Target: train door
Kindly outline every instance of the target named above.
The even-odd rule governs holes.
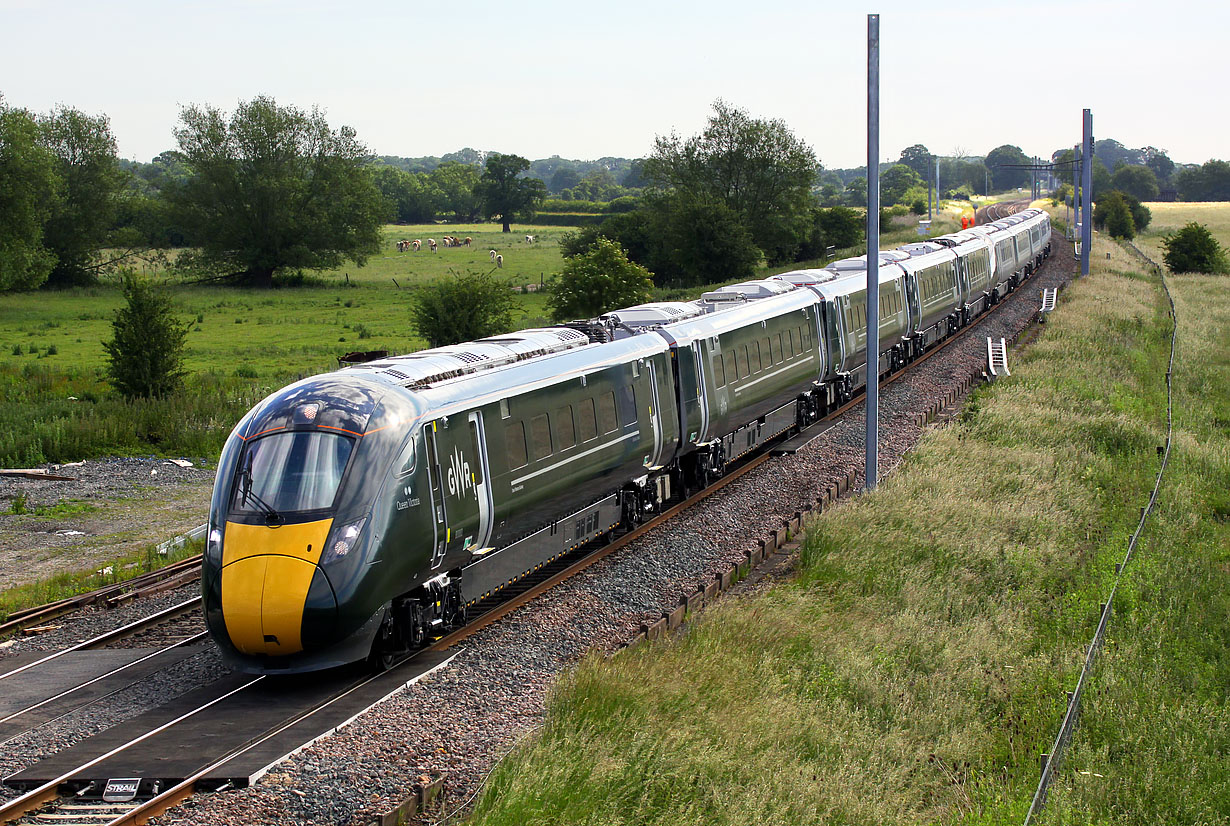
[[[661,410],[656,372],[656,366],[652,357],[644,360],[648,368],[648,374],[650,389],[650,406],[649,411],[653,435],[654,444],[651,465],[656,466],[661,464],[662,457],[663,437],[661,423],[662,410]]]
[[[447,515],[441,482],[440,467],[436,442],[437,422],[431,422],[424,429],[427,458],[427,468],[430,482],[433,517],[434,538],[431,569],[438,568],[443,561],[446,552],[449,536]]]
[[[705,343],[703,339],[696,339],[692,349],[695,362],[697,397],[700,415],[700,432],[693,438],[689,433],[689,438],[693,441],[704,440],[708,438],[709,428],[709,393],[706,387],[706,377],[712,374],[708,371],[704,370],[702,352]],[[716,336],[711,341],[716,342]],[[716,358],[721,358],[719,354]]]
[[[433,422],[429,439],[429,449],[438,480],[445,520],[444,555],[454,557],[462,552],[485,547],[484,541],[490,538],[491,524],[491,501],[486,462],[481,413],[473,410],[463,421],[460,416],[451,421],[446,417]]]

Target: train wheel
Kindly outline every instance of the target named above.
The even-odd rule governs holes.
[[[383,672],[391,669],[398,659],[398,653],[396,649],[396,636],[392,615],[386,614],[374,641],[368,659],[368,664],[371,669],[377,672]]]

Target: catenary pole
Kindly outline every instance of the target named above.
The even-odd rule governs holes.
[[[1081,271],[1082,276],[1089,276],[1090,266],[1092,231],[1092,201],[1093,123],[1091,109],[1083,109],[1082,173],[1082,204]]]
[[[879,43],[879,14],[868,14],[868,27],[867,78],[868,82],[867,115],[867,214],[866,218],[867,262],[866,294],[867,324],[865,490],[872,490],[876,487],[878,471],[878,373],[879,351],[878,331],[879,251]]]

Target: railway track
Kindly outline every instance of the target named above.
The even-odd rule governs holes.
[[[975,212],[976,224],[981,225],[997,221],[1028,208],[1030,201],[1026,199],[1000,202],[981,207]]]
[[[286,740],[287,733],[303,728],[310,719],[324,716],[329,727],[340,713],[348,713],[347,699],[368,692],[358,704],[368,703],[355,715],[387,695],[371,698],[388,688],[395,692],[451,660],[445,652],[480,630],[501,619],[548,590],[658,527],[771,459],[769,451],[748,460],[693,497],[670,508],[651,521],[605,545],[560,561],[558,569],[543,569],[533,579],[523,582],[498,605],[491,605],[464,628],[439,639],[383,675],[356,677],[348,684],[331,687],[322,696],[257,733],[245,732],[244,743],[208,758],[202,756],[200,767],[171,779],[157,778],[143,789],[143,796],[153,795],[148,801],[107,810],[109,822],[100,810],[75,808],[89,805],[81,799],[101,793],[100,777],[82,784],[73,776],[131,750],[154,749],[151,739],[169,732],[172,740],[184,740],[177,728],[192,719],[208,728],[218,725],[209,721],[209,710],[232,705],[247,696],[249,703],[266,704],[269,699],[258,694],[256,687],[270,684],[258,679],[231,677],[244,682],[210,686],[213,695],[142,734],[66,770],[0,809],[0,822],[11,822],[31,811],[55,806],[59,824],[71,822],[76,812],[96,815],[79,822],[142,823],[198,792],[238,783],[218,775],[224,766],[282,737],[279,754],[270,760],[266,768],[304,745],[302,732]],[[988,313],[915,361],[915,365],[932,358],[961,337],[975,332],[996,310],[1021,299],[1011,295]],[[863,400],[857,397],[810,428],[804,436],[817,435]],[[882,380],[889,385],[909,373],[904,370]],[[176,607],[198,603],[195,599]]]

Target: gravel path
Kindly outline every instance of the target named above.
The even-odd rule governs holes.
[[[577,662],[588,650],[612,651],[634,635],[642,622],[656,620],[681,594],[730,564],[740,562],[757,540],[850,470],[862,473],[864,420],[861,406],[798,454],[770,461],[665,525],[608,557],[536,601],[467,640],[457,658],[445,669],[393,696],[344,729],[287,760],[250,789],[196,798],[157,821],[168,824],[282,822],[324,824],[366,824],[406,796],[419,776],[447,771],[443,809],[449,811],[469,800],[498,758],[541,723],[547,689],[559,672]],[[1069,247],[1057,238],[1052,262],[1025,285],[1020,296],[957,343],[881,391],[881,474],[895,467],[920,434],[911,417],[949,391],[985,361],[985,337],[1009,337],[1034,317],[1039,289],[1064,283],[1072,269]],[[176,693],[215,675],[217,662],[203,656],[191,658],[159,690]],[[62,644],[64,639],[86,632],[84,626],[20,644],[21,648]],[[116,720],[117,711],[101,706],[75,722],[96,731],[96,720]],[[7,752],[0,770],[27,763],[35,752]],[[163,596],[168,605],[177,595]]]
[[[53,473],[74,477],[73,481],[56,481],[0,476],[0,590],[48,578],[62,570],[86,570],[182,533],[205,521],[214,478],[213,470],[200,467],[200,461],[185,469],[167,460],[150,457],[128,457],[44,467]]]

